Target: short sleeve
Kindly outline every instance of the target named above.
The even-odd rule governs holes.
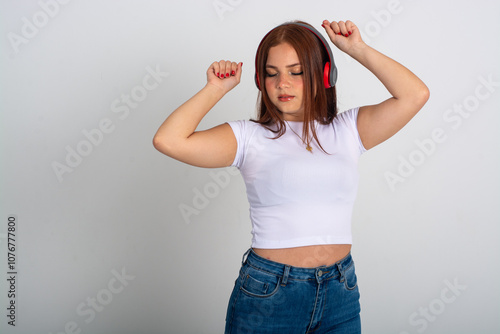
[[[245,150],[246,136],[245,136],[247,128],[247,121],[241,120],[235,121],[227,122],[232,129],[236,139],[237,143],[237,151],[233,162],[230,166],[239,168],[241,167]]]
[[[357,124],[357,118],[359,110],[359,107],[350,109],[340,113],[336,117],[338,122],[343,124],[347,128],[349,129],[358,145],[360,153],[361,154],[367,151],[363,144],[359,135]]]

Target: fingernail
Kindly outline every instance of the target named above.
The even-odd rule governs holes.
[[[352,33],[352,31],[349,31],[348,34],[351,35]]]
[[[235,75],[235,71],[233,70],[231,73],[231,75],[235,76],[233,75]]]
[[[229,73],[226,73],[226,77],[229,77]]]
[[[217,76],[218,77],[220,77],[220,73],[218,71]]]
[[[348,34],[343,35],[346,37],[348,37]]]
[[[337,32],[337,35],[341,35],[340,31],[338,34]]]

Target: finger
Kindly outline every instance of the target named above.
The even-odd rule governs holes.
[[[242,73],[242,69],[243,63],[241,62],[237,64],[235,72],[235,76],[238,81],[239,82],[241,78]]]
[[[324,20],[322,25],[325,30],[327,34],[330,38],[332,41],[335,37],[335,33],[332,28],[331,25],[331,24],[328,20]]]
[[[236,63],[235,62],[227,61],[226,64],[226,77],[229,77],[233,75],[232,72],[233,74],[233,66],[236,67]]]
[[[347,31],[346,25],[344,21],[339,21],[338,23],[338,27],[339,25],[341,35],[345,36],[343,37],[348,37],[349,33],[348,35],[348,29]]]
[[[226,62],[225,60],[221,60],[219,63],[220,67],[220,78],[223,79],[226,77]]]
[[[330,26],[336,35],[340,35],[341,34],[340,29],[338,22],[334,21],[332,22],[331,22]]]
[[[332,21],[331,23],[327,20],[325,20],[323,25],[326,31],[332,42],[334,42],[337,37],[339,37],[335,35],[341,35],[340,28],[337,22],[336,21]]]
[[[225,60],[221,60],[220,62],[219,60],[219,78],[223,79],[225,78],[226,70],[226,62]]]
[[[356,25],[351,21],[349,20],[345,22],[346,28],[349,36],[350,35],[351,35],[355,29],[356,31],[357,29]]]
[[[231,76],[232,68],[232,62],[228,60],[226,62],[225,73],[225,77],[227,78]]]
[[[215,64],[216,72],[215,70],[216,74],[216,75],[218,78],[222,78],[221,75],[221,62],[223,61],[218,61],[220,62],[216,62]]]
[[[219,71],[220,73],[219,67],[219,63],[217,62],[213,62],[215,63],[212,63],[209,69],[209,73],[215,75],[215,76],[219,76]]]
[[[231,65],[231,70],[230,74],[231,76],[235,76],[236,75],[236,71],[238,67],[238,63],[234,62],[232,62]]]

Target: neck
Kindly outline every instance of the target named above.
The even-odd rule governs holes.
[[[302,122],[304,121],[304,117],[303,113],[292,114],[286,113],[287,114],[281,113],[281,116],[283,120],[290,122]]]

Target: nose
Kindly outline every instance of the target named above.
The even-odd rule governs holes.
[[[281,75],[281,73],[278,77],[277,86],[280,88],[285,88],[290,87],[290,78],[286,75]]]

